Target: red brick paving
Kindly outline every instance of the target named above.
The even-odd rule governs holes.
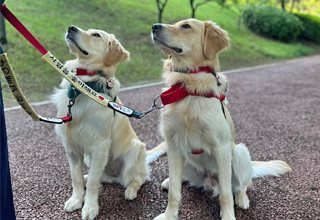
[[[262,68],[227,75],[230,83],[228,95],[229,109],[234,120],[237,143],[242,142],[246,144],[250,151],[253,160],[269,160],[278,159],[286,161],[293,168],[293,173],[277,178],[254,179],[254,185],[248,191],[250,206],[248,210],[235,209],[236,218],[246,220],[252,219],[271,220],[281,219],[286,220],[310,219],[315,220],[320,218],[320,56],[314,56]],[[55,134],[53,125],[40,122],[34,122],[21,110],[5,111],[7,127],[10,162],[15,206],[17,219],[81,219],[81,209],[70,214],[63,211],[64,203],[71,195],[72,190],[68,162],[63,148]],[[151,165],[151,181],[143,185],[134,201],[125,201],[124,196],[124,189],[118,184],[104,184],[99,195],[100,212],[96,219],[151,219],[165,210],[167,202],[167,192],[160,189],[161,182],[168,176],[167,156],[163,156]],[[198,189],[192,188],[184,183],[182,191],[182,201],[179,214],[179,219],[219,219],[220,209],[218,199],[211,197],[211,193]],[[162,141],[158,131],[159,111],[151,113],[141,120],[131,119],[132,125],[141,140],[145,142],[148,148],[152,148]],[[154,97],[160,93],[162,86],[155,86],[131,91],[121,92],[120,97],[125,105],[139,111],[146,110],[152,103]],[[55,116],[57,109],[51,104],[35,107],[37,112],[45,116]]]

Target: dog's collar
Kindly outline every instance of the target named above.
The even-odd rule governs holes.
[[[199,67],[196,69],[188,69],[190,68],[182,69],[173,69],[171,66],[170,71],[172,71],[188,74],[196,74],[201,72],[210,73],[217,79],[217,85],[220,86],[222,84],[219,76],[214,70],[215,69],[209,66],[205,66],[203,67]]]
[[[85,82],[84,89],[86,89],[89,93],[94,92],[100,93],[104,93],[104,90],[103,85],[100,84],[95,81],[90,81],[92,82]],[[79,76],[90,76],[99,75],[105,77],[106,77],[105,73],[101,70],[94,71],[90,71],[90,72],[86,69],[76,69],[76,75]],[[81,92],[78,90],[76,88],[74,93],[70,84],[67,95],[70,99],[76,98]],[[107,79],[107,89],[112,89],[114,85],[114,80],[112,79]],[[118,98],[116,97],[116,95],[114,99]]]
[[[93,76],[95,75],[106,76],[102,70],[92,71],[89,72],[87,69],[77,69],[76,74],[78,76]]]
[[[100,93],[104,93],[104,89],[102,84],[101,84],[96,81],[93,81],[89,82],[85,82],[85,85],[82,87],[90,93],[95,92]],[[71,99],[75,98],[79,95],[82,93],[79,90],[75,89],[75,92],[73,92],[71,84],[70,84],[68,88],[67,96]],[[114,85],[114,80],[112,79],[107,79],[107,89],[112,89]],[[109,93],[108,94],[110,97]],[[116,100],[116,95],[115,98]]]

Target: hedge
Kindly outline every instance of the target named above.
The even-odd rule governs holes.
[[[245,24],[249,29],[258,34],[270,38],[286,42],[290,42],[295,41],[300,34],[303,29],[303,25],[301,21],[294,15],[280,9],[274,7],[262,5],[263,6],[249,6],[245,8],[243,15],[243,19]]]
[[[315,15],[298,13],[295,13],[295,16],[297,16],[303,24],[304,28],[304,29],[299,37],[300,38],[317,43],[320,43],[320,17],[319,17]]]

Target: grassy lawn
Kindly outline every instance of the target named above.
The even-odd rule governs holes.
[[[119,65],[116,76],[124,86],[134,85],[161,80],[161,73],[162,61],[165,57],[151,41],[150,34],[152,24],[157,23],[158,13],[155,1],[147,0],[134,1],[130,0],[54,0],[43,0],[39,1],[29,0],[7,0],[6,5],[40,42],[43,46],[63,62],[74,57],[69,52],[64,40],[65,33],[69,25],[76,25],[85,30],[90,28],[107,30],[105,31],[115,34],[122,44],[131,54],[131,61]],[[290,44],[281,43],[260,37],[250,32],[244,27],[237,29],[237,14],[227,9],[222,10],[216,3],[208,3],[198,8],[196,12],[196,18],[200,20],[212,20],[219,24],[223,29],[227,30],[231,39],[231,48],[220,54],[221,69],[224,70],[273,62],[280,60],[319,53],[320,46],[301,42]],[[60,75],[50,66],[40,59],[42,55],[7,22],[6,27],[8,44],[3,46],[3,50],[7,53],[24,93],[31,102],[48,100],[53,88],[58,86],[61,80]],[[187,0],[169,0],[163,14],[163,23],[173,23],[179,20],[189,18],[191,14],[191,9]],[[2,74],[0,74],[2,90],[6,107],[17,105],[7,86]]]

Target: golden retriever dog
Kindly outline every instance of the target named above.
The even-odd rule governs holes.
[[[236,205],[244,209],[249,208],[249,200],[246,194],[246,190],[251,184],[252,178],[270,175],[277,176],[291,171],[290,165],[282,161],[252,162],[247,148],[244,144],[234,145],[234,128],[232,120],[224,100],[224,96],[228,89],[228,82],[226,77],[220,73],[218,54],[229,46],[229,38],[226,32],[214,23],[210,21],[203,22],[195,19],[189,19],[178,22],[174,25],[164,24],[153,24],[151,36],[154,42],[168,58],[164,61],[163,76],[167,85],[172,87],[164,93],[177,94],[172,91],[184,90],[188,95],[182,99],[173,101],[161,109],[161,129],[167,148],[169,167],[169,178],[162,183],[162,187],[168,189],[168,204],[164,213],[154,219],[159,220],[166,219],[170,220],[178,217],[178,211],[181,198],[181,188],[182,182],[187,181],[193,186],[209,188],[214,190],[213,194],[219,196],[221,210],[220,215],[223,220],[235,220],[233,195],[234,193]],[[170,99],[177,99],[174,95]]]
[[[125,189],[125,198],[131,200],[136,198],[141,185],[149,178],[149,171],[147,157],[154,160],[164,152],[154,149],[148,152],[145,149],[145,144],[141,142],[132,128],[127,117],[108,108],[102,106],[79,92],[74,93],[68,81],[64,79],[52,98],[57,107],[59,117],[65,116],[68,111],[69,96],[76,96],[75,103],[71,110],[73,120],[67,124],[56,125],[55,129],[62,142],[66,152],[70,167],[73,191],[70,199],[66,201],[64,209],[69,213],[82,207],[82,219],[94,219],[99,211],[98,199],[101,182],[119,182]],[[114,36],[103,31],[90,29],[86,31],[74,26],[69,26],[65,38],[71,53],[76,54],[76,60],[67,61],[65,66],[70,70],[74,70],[75,74],[90,87],[101,94],[105,99],[121,103],[118,96],[120,85],[119,81],[114,77],[118,63],[129,59],[129,54]],[[83,176],[84,161],[89,168],[88,175]]]

